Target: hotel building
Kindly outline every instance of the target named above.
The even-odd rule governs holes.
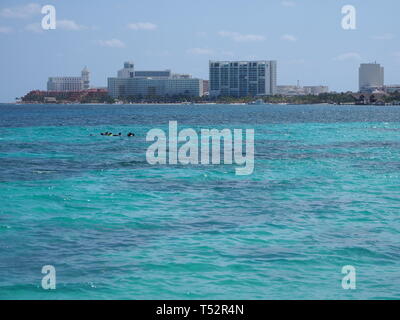
[[[384,90],[385,92],[390,94],[393,93],[400,93],[400,85],[386,85],[384,88]]]
[[[380,64],[374,63],[367,64],[361,64],[359,70],[359,91],[367,93],[375,90],[379,90],[383,89],[384,85],[384,68]]]
[[[317,95],[330,92],[329,91],[329,87],[327,86],[309,86],[289,85],[281,85],[277,86],[277,94],[279,94],[285,96],[293,96],[312,95]]]
[[[85,67],[81,73],[81,77],[49,77],[47,84],[47,91],[64,92],[77,92],[90,89],[90,71]]]
[[[327,86],[304,86],[303,88],[306,95],[317,95],[325,93],[329,93],[329,87]]]
[[[181,95],[186,96],[199,97],[203,95],[203,80],[191,77],[190,75],[174,74],[169,70],[159,71],[135,71],[133,62],[125,62],[122,70],[118,71],[118,76],[115,78],[108,78],[108,92],[111,97],[116,98],[132,96],[140,96],[144,97],[153,96],[174,96]]]
[[[210,86],[209,90],[210,96],[231,96],[235,97],[275,95],[277,92],[277,61],[209,61],[209,72]]]

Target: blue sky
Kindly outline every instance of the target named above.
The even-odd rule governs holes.
[[[335,91],[358,90],[358,65],[363,62],[377,61],[385,66],[386,84],[400,83],[400,23],[398,17],[400,10],[400,0],[264,0],[204,0],[200,1],[188,0],[48,0],[42,1],[0,0],[0,102],[9,102],[33,89],[45,89],[48,76],[77,76],[86,64],[92,72],[92,86],[106,86],[107,77],[114,76],[125,60],[134,60],[136,69],[171,69],[175,72],[192,74],[197,77],[208,78],[208,61],[215,59],[234,60],[255,59],[278,60],[278,84],[294,84],[299,80],[302,85],[327,85]],[[41,7],[50,3],[56,7],[58,25],[56,30],[42,31],[40,25],[43,16],[40,12]],[[341,29],[342,5],[354,5],[357,10],[357,30],[345,30]]]

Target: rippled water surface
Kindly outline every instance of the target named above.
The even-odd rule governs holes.
[[[35,299],[363,299],[400,299],[400,107],[300,106],[50,106],[25,106],[1,105],[0,110],[0,298]],[[150,166],[146,161],[146,133],[153,128],[168,130],[168,121],[177,120],[180,128],[232,128],[254,128],[256,136],[255,172],[250,176],[235,176],[235,165],[205,166]],[[41,267],[53,264],[57,271],[57,290],[50,292],[41,289]],[[357,291],[344,291],[341,286],[341,268],[351,264],[357,269]],[[99,136],[104,131],[137,133],[135,138]]]

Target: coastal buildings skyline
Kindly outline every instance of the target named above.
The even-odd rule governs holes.
[[[260,60],[256,61],[238,61],[209,61],[209,79],[194,78],[190,75],[173,73],[170,69],[160,70],[136,70],[134,62],[130,61],[124,62],[123,68],[117,71],[117,77],[108,77],[106,90],[111,98],[137,97],[169,97],[176,96],[199,97],[205,96],[218,97],[250,97],[279,95],[286,96],[317,95],[330,92],[328,86],[320,85],[312,85],[300,86],[300,81],[297,81],[297,85],[277,85],[277,61]],[[385,85],[384,78],[384,67],[375,62],[373,63],[361,63],[359,67],[359,90],[352,93],[374,93],[378,94],[393,93],[400,90],[400,85]],[[72,92],[87,91],[90,87],[90,72],[86,66],[81,73],[81,77],[50,77],[47,84],[47,92]],[[99,89],[104,90],[103,86],[92,89]]]
[[[209,61],[209,79],[194,78],[188,74],[177,74],[168,69],[164,70],[145,70],[139,71],[135,69],[134,61],[124,61],[123,68],[117,71],[117,77],[108,77],[107,82],[107,89],[110,96],[114,98],[134,96],[172,96],[181,95],[199,97],[209,95],[213,97],[223,96],[242,97],[251,96],[286,95],[316,95],[329,92],[329,87],[318,85],[302,87],[298,86],[277,85],[277,61],[260,60],[262,61]],[[90,86],[90,72],[86,66],[81,73],[81,77],[50,77],[47,84],[47,92],[76,92],[88,90]]]
[[[47,78],[55,73],[61,75],[73,74],[87,64],[91,71],[91,84],[95,87],[105,86],[107,75],[112,75],[127,58],[139,62],[143,70],[163,70],[165,65],[178,73],[188,73],[205,80],[208,76],[208,60],[260,60],[266,58],[279,61],[279,84],[296,84],[297,80],[305,84],[318,84],[328,86],[333,92],[358,91],[358,67],[360,63],[378,60],[385,68],[386,83],[397,83],[400,69],[398,31],[396,13],[400,8],[400,1],[385,0],[378,2],[357,2],[358,22],[356,30],[344,31],[341,26],[341,16],[342,1],[317,2],[309,0],[293,0],[294,6],[284,6],[280,0],[263,1],[256,0],[250,5],[243,3],[234,4],[226,0],[215,2],[186,3],[181,0],[137,2],[97,0],[95,9],[90,2],[79,3],[79,10],[68,0],[49,1],[57,7],[58,29],[46,31],[40,30],[40,22],[43,17],[39,10],[29,11],[26,5],[35,1],[19,1],[3,0],[0,5],[0,39],[2,46],[0,54],[0,102],[11,102],[31,89],[44,90]]]

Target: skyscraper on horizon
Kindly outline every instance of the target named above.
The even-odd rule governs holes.
[[[365,63],[360,65],[359,72],[359,92],[369,92],[379,89],[377,90],[383,89],[384,85],[384,68],[380,64],[376,63]]]
[[[210,96],[230,96],[237,97],[252,96],[275,95],[277,92],[277,62],[264,60],[260,61],[209,61]]]
[[[82,72],[81,71],[81,76],[83,83],[83,90],[88,90],[90,87],[90,72],[86,65]]]

